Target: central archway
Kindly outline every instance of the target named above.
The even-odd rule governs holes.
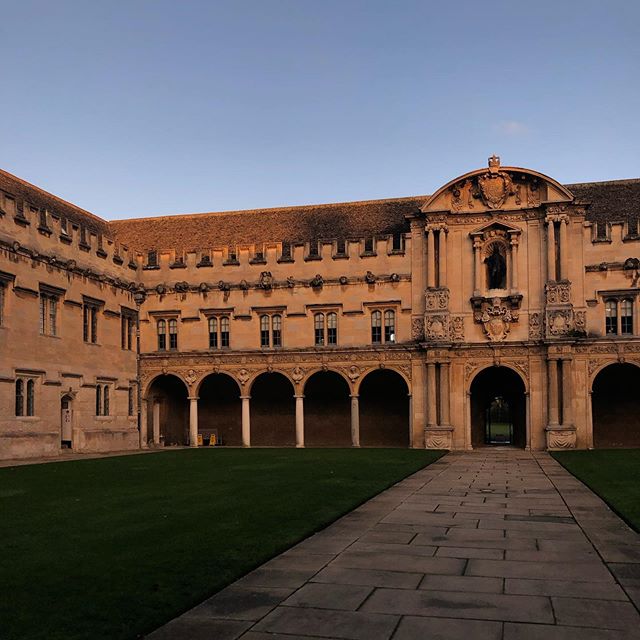
[[[497,445],[510,445],[524,448],[526,441],[526,405],[525,386],[521,377],[509,367],[493,366],[483,370],[476,375],[471,385],[471,439],[473,447]]]
[[[341,375],[333,371],[320,371],[313,374],[306,382],[304,390],[305,442],[306,446],[348,447],[352,445],[351,434],[351,406],[349,385]]]
[[[235,380],[229,375],[222,373],[212,373],[203,380],[198,393],[199,397],[198,406],[198,431],[203,437],[203,443],[211,442],[211,437],[215,435],[215,440],[219,445],[236,446],[242,446],[241,409],[240,390]]]
[[[294,389],[290,380],[283,374],[276,372],[266,372],[259,375],[253,382],[250,389],[251,401],[251,445],[256,446],[273,446],[286,447],[295,445],[295,412]]]
[[[638,423],[638,417],[640,413],[640,400],[637,393],[640,388],[640,368],[632,364],[626,363],[615,363],[605,367],[599,372],[593,382],[592,407],[594,448],[640,447],[640,427]]]

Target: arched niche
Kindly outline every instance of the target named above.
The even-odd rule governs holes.
[[[255,378],[250,388],[251,428],[251,442],[253,446],[273,446],[286,447],[295,445],[295,405],[293,384],[284,374],[277,372],[264,372]]]

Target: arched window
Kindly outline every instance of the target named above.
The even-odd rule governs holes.
[[[102,415],[102,387],[98,384],[96,387],[96,398],[95,415],[98,416]]]
[[[158,346],[158,350],[166,350],[167,346],[166,339],[166,321],[162,319],[157,322]]]
[[[230,345],[230,321],[228,316],[224,316],[220,318],[220,343],[222,348],[228,348]]]
[[[212,317],[208,319],[209,341],[209,348],[218,348],[218,322],[216,317]]]
[[[272,347],[282,347],[282,319],[281,315],[274,315],[272,318]]]
[[[621,334],[628,335],[633,334],[633,301],[630,299],[625,299],[620,302],[620,316]]]
[[[27,381],[27,399],[26,416],[35,416],[35,382],[32,378]]]
[[[395,312],[392,310],[387,310],[384,312],[385,334],[385,342],[395,342]]]
[[[324,335],[324,324],[325,318],[323,313],[316,313],[314,316],[314,344],[317,346],[322,346],[325,344]]]
[[[327,313],[327,345],[337,345],[337,315],[335,312]]]
[[[382,342],[382,332],[381,328],[382,320],[382,315],[380,311],[376,310],[371,313],[371,342],[375,344]]]
[[[264,315],[260,317],[260,341],[261,347],[270,347],[270,336],[269,329],[270,319],[268,315]]]
[[[177,319],[169,319],[169,347],[172,351],[177,349]]]
[[[102,415],[106,416],[110,415],[110,411],[109,390],[109,386],[104,384],[103,395],[103,413]]]
[[[617,300],[607,300],[605,303],[605,326],[606,334],[611,335],[618,334],[618,326],[617,319],[618,315],[617,310]]]
[[[15,416],[24,416],[24,381],[21,379],[17,379],[15,385]]]

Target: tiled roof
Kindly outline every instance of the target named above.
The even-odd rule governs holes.
[[[181,215],[112,221],[111,224],[121,242],[139,250],[156,249],[196,250],[210,247],[243,244],[256,244],[281,241],[302,242],[313,240],[341,238],[358,238],[374,235],[379,236],[409,230],[404,216],[418,211],[420,205],[425,202],[428,196],[418,197],[269,209]]]
[[[51,214],[66,218],[73,224],[80,226],[84,226],[87,230],[96,234],[102,234],[106,236],[112,236],[113,232],[108,222],[81,208],[41,189],[7,172],[0,169],[0,190],[14,197],[18,210],[24,210],[25,215],[29,217],[29,212],[25,209],[31,206],[39,210],[45,209]]]
[[[619,221],[631,218],[640,218],[640,179],[629,179],[604,182],[582,183],[564,185],[575,195],[577,200],[591,203],[587,210],[587,220],[594,221]]]

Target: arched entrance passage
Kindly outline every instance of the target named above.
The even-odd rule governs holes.
[[[218,444],[232,446],[242,446],[241,415],[241,404],[239,387],[233,378],[223,373],[214,373],[203,379],[198,392],[198,431],[203,437],[203,443],[210,442],[211,437],[215,435],[215,440]]]
[[[638,395],[640,387],[640,370],[637,366],[627,363],[616,363],[607,366],[599,372],[593,382],[592,405],[594,448],[631,447],[640,447],[640,426],[637,419],[640,414],[640,399]]]
[[[72,405],[73,399],[71,395],[66,394],[61,399],[61,448],[72,448],[73,426],[73,409]]]
[[[387,369],[378,369],[368,374],[361,382],[359,390],[360,430],[360,441],[362,446],[378,447],[409,447],[409,401],[407,385],[401,375],[394,371]]]
[[[153,381],[147,394],[148,402],[147,418],[148,422],[147,434],[151,441],[157,444],[172,445],[187,445],[189,441],[189,405],[187,387],[177,376],[167,374],[160,376]]]
[[[295,406],[293,385],[283,374],[275,372],[261,374],[254,380],[250,391],[251,399],[250,403],[251,413],[251,446],[295,446]]]
[[[525,387],[523,380],[515,371],[506,367],[495,366],[485,369],[477,374],[471,385],[471,427],[472,447],[478,447],[488,445],[512,445],[524,448],[526,441],[526,410]]]
[[[344,378],[334,371],[321,371],[314,374],[306,381],[304,392],[305,446],[327,446],[346,447],[351,446],[351,406],[349,386]]]

